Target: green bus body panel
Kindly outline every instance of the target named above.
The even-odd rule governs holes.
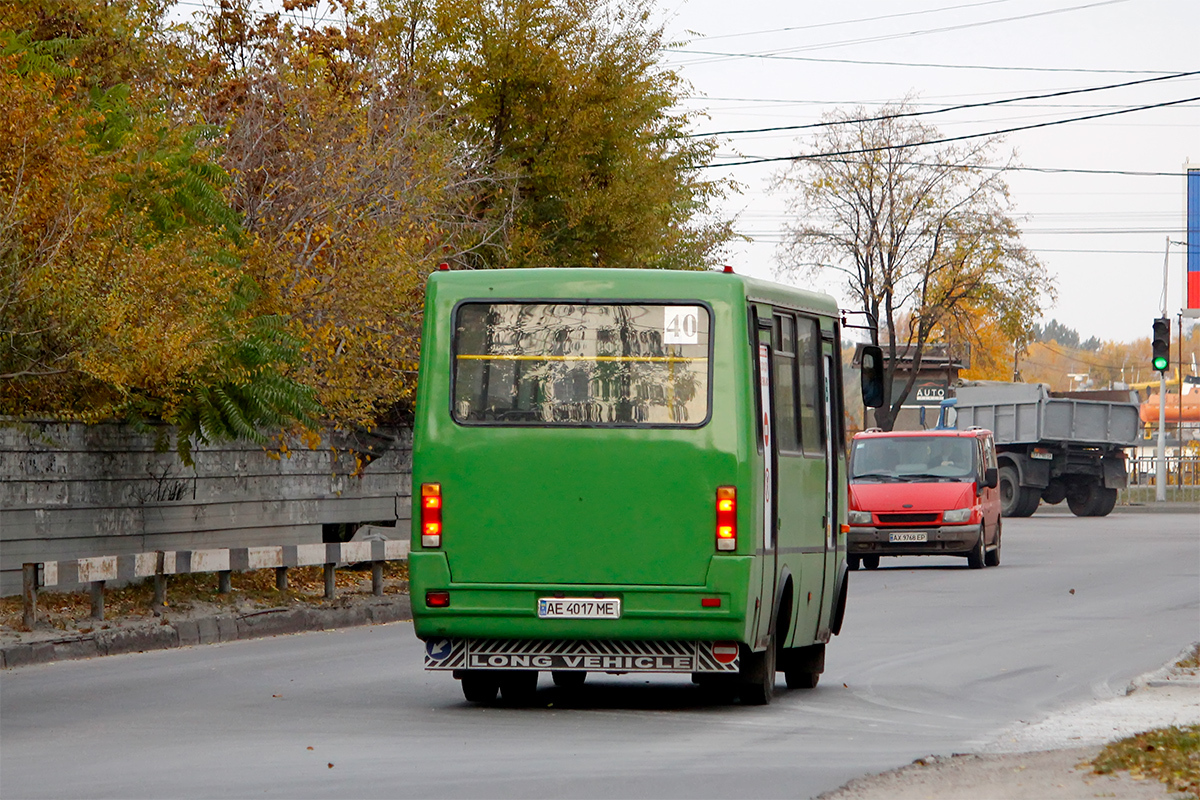
[[[415,501],[424,482],[442,485],[442,548],[422,549],[418,502],[414,504],[410,574],[417,636],[540,638],[729,639],[752,642],[758,638],[755,602],[761,589],[763,457],[757,446],[757,365],[747,329],[747,303],[750,298],[833,317],[838,310],[830,298],[726,273],[633,270],[557,269],[434,273],[428,284],[414,434],[413,485]],[[565,427],[462,425],[450,418],[453,309],[463,301],[531,301],[554,300],[696,303],[711,308],[713,339],[708,423],[698,427]],[[556,595],[621,597],[623,618],[616,620],[542,620],[536,616],[536,598]],[[738,490],[738,550],[732,554],[715,552],[715,492],[723,484]],[[425,608],[425,591],[450,590],[450,608]],[[721,608],[701,608],[702,597],[721,597]],[[824,493],[820,486],[812,502],[823,507]]]

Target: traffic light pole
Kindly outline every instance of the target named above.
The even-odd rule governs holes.
[[[1156,469],[1156,502],[1166,502],[1166,495],[1165,430],[1166,388],[1166,372],[1160,372],[1159,403],[1159,412]]]
[[[1166,497],[1165,412],[1167,402],[1166,389],[1166,371],[1161,369],[1160,374],[1159,401],[1159,413],[1156,464],[1156,502],[1166,502]],[[1167,317],[1167,296],[1170,237],[1168,235],[1164,255],[1162,305],[1162,317]]]

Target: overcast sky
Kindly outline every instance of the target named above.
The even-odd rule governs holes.
[[[689,41],[664,55],[666,64],[679,70],[696,90],[687,107],[706,110],[710,118],[697,124],[697,133],[813,123],[833,108],[874,107],[912,95],[919,110],[1136,81],[1200,69],[1200,0],[846,0],[837,3],[806,0],[660,0],[660,12],[672,38]],[[1162,307],[1163,267],[1167,241],[1184,239],[1184,163],[1200,164],[1200,101],[1008,134],[996,160],[1014,150],[1020,163],[1030,168],[1173,173],[1167,176],[1028,171],[1010,174],[1009,183],[1027,243],[1055,277],[1060,294],[1042,321],[1055,318],[1087,337],[1124,341],[1147,337]],[[1200,97],[1200,74],[1128,87],[937,114],[921,119],[949,136],[986,132]],[[726,211],[739,214],[737,229],[755,242],[736,246],[727,259],[738,271],[772,278],[784,220],[785,198],[768,190],[778,164],[713,169],[744,184],[743,193],[732,198]],[[719,163],[799,153],[795,132],[724,136]],[[1167,309],[1173,319],[1182,303],[1183,247],[1170,245]],[[846,300],[842,280],[833,273],[820,288]]]

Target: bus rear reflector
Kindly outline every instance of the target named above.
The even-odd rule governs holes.
[[[722,486],[717,488],[716,499],[716,550],[721,551],[732,551],[737,549],[737,527],[736,522],[737,508],[735,487],[729,486]]]
[[[721,598],[701,598],[701,606],[704,608],[719,608],[721,605]]]
[[[427,607],[436,608],[445,608],[450,606],[450,596],[448,591],[426,591],[426,603]]]
[[[441,546],[442,520],[442,501],[440,483],[426,483],[421,485],[421,506],[420,515],[422,547],[431,548],[436,548]]]

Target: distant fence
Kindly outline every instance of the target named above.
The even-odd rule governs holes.
[[[1176,454],[1165,457],[1166,475],[1166,486],[1200,486],[1200,455],[1180,455]],[[1141,455],[1128,457],[1127,462],[1128,481],[1131,486],[1155,486],[1157,471],[1157,459],[1155,455]]]
[[[219,593],[229,593],[231,572],[275,568],[277,589],[287,590],[287,570],[293,567],[324,566],[325,598],[332,599],[336,593],[336,568],[339,563],[372,563],[372,592],[377,596],[382,595],[383,583],[382,567],[385,562],[408,559],[409,541],[405,539],[188,551],[161,551],[46,562],[30,562],[22,565],[23,622],[31,630],[37,623],[38,590],[51,587],[87,585],[91,593],[91,617],[104,620],[104,591],[108,581],[154,577],[153,609],[157,614],[166,604],[167,576],[192,573],[219,573]]]
[[[119,423],[86,424],[0,419],[0,596],[20,594],[25,563],[61,563],[116,556],[120,565],[136,554],[163,552],[202,552],[222,549],[317,545],[345,541],[361,525],[395,526],[397,533],[387,539],[406,539],[411,510],[411,429],[399,428],[349,434],[329,431],[312,447],[289,442],[290,449],[269,449],[243,442],[198,446],[193,453],[194,467],[184,466],[175,452],[158,452],[154,434],[141,434]],[[60,572],[58,585],[67,590],[85,582],[68,572]]]

